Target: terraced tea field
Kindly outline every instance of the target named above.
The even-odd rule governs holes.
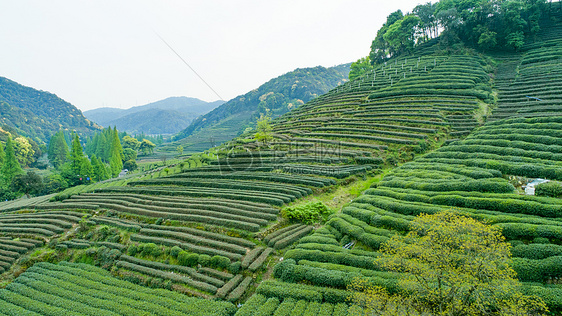
[[[526,292],[540,295],[554,312],[562,310],[562,289],[557,281],[562,275],[562,200],[521,194],[520,182],[535,178],[562,180],[562,118],[558,101],[559,42],[554,34],[545,46],[527,45],[520,54],[498,59],[497,70],[485,55],[443,52],[429,44],[410,56],[394,59],[273,121],[271,139],[260,143],[251,135],[243,135],[172,170],[71,189],[57,196],[0,204],[0,284],[8,284],[0,293],[0,314],[123,314],[258,315],[347,315],[357,308],[350,306],[349,282],[358,278],[396,293],[401,274],[385,271],[374,262],[380,246],[393,235],[407,233],[415,215],[450,209],[501,228],[513,248],[513,264]],[[329,218],[324,225],[292,223],[280,216],[285,208],[334,193],[339,189],[372,182],[373,186]],[[379,182],[372,180],[384,170],[385,174]],[[543,101],[528,101],[531,94]],[[245,303],[239,310],[231,303]]]

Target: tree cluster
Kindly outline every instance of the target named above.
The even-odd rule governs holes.
[[[449,44],[457,42],[462,42],[469,46],[485,50],[517,50],[524,45],[526,37],[533,37],[540,29],[539,22],[542,16],[547,10],[546,0],[442,0],[435,3],[428,3],[416,6],[411,13],[404,14],[399,10],[389,15],[386,21],[373,40],[369,57],[372,64],[385,62],[389,59],[398,55],[411,52],[414,47],[440,36],[441,40]]]

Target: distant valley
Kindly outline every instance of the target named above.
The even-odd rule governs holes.
[[[183,97],[171,97],[166,99],[141,106],[137,106],[127,109],[123,109],[107,107],[85,111],[84,114],[88,119],[104,127],[112,126],[116,126],[118,130],[134,134],[138,133],[153,134],[174,134],[186,128],[193,121],[198,117],[207,113],[224,103],[223,101],[206,102],[195,98]]]

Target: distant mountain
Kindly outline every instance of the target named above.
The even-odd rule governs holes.
[[[181,143],[187,151],[201,151],[236,137],[248,127],[253,126],[260,115],[266,113],[266,108],[273,117],[277,117],[291,110],[296,108],[314,98],[327,92],[338,85],[346,82],[350,69],[350,63],[329,68],[319,66],[312,68],[300,68],[273,79],[262,85],[258,88],[235,98],[218,107],[209,113],[198,118],[189,126],[174,137],[175,141],[170,148],[171,149]]]
[[[166,99],[140,106],[136,106],[128,109],[122,109],[106,107],[87,111],[83,114],[89,119],[104,127],[111,126],[117,126],[118,130],[134,133],[157,134],[173,134],[185,128],[195,119],[199,116],[205,114],[224,103],[223,101],[206,102],[195,98],[183,97],[171,97]]]
[[[70,130],[74,130],[80,133],[87,133],[100,128],[88,120],[87,120],[79,109],[55,95],[51,93],[24,86],[6,78],[0,76],[0,126],[7,126],[15,130],[18,134],[29,137],[39,143],[46,143],[51,136],[61,128]]]

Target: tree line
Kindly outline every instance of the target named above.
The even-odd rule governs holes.
[[[517,51],[524,45],[526,40],[531,39],[540,31],[540,21],[551,9],[546,0],[441,0],[434,3],[430,2],[416,6],[412,11],[405,14],[400,10],[391,13],[372,41],[370,52],[368,56],[352,63],[349,76],[351,80],[372,69],[373,65],[383,63],[394,57],[412,52],[414,48],[438,37],[441,44],[450,47],[458,43],[484,51],[502,50]]]
[[[43,178],[31,169],[24,173],[23,168],[30,166],[30,161],[35,163],[36,159],[30,159],[36,152],[26,138],[18,136],[13,141],[11,133],[6,133],[5,146],[0,141],[0,200],[16,199],[20,194],[48,194],[60,191],[72,186],[91,183],[117,177],[123,169],[133,170],[137,169],[136,159],[139,151],[144,155],[152,154],[155,144],[147,139],[139,140],[124,133],[120,133],[116,128],[107,128],[91,136],[85,136],[83,142],[77,133],[71,133],[60,130],[51,137],[46,150],[48,161],[54,168],[51,173]],[[42,155],[41,150],[38,155]]]
[[[381,63],[397,55],[410,52],[416,46],[435,38],[439,37],[448,44],[462,42],[468,46],[488,51],[493,50],[519,50],[524,44],[526,38],[531,38],[539,32],[540,28],[539,21],[549,8],[546,0],[442,0],[435,3],[428,3],[416,6],[411,13],[404,14],[399,10],[390,14],[386,22],[378,32],[372,43],[369,57],[372,63]]]

